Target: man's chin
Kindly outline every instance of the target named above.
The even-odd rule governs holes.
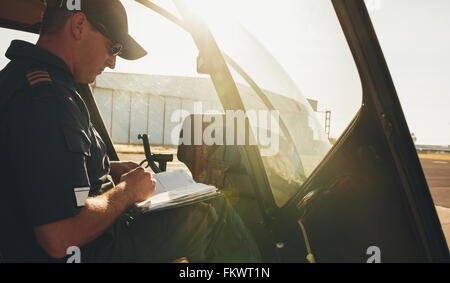
[[[76,82],[80,84],[90,84],[94,83],[97,76],[93,76],[88,78],[83,78],[75,79],[75,83]]]

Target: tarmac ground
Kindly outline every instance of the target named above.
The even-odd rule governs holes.
[[[440,220],[442,228],[447,240],[447,244],[450,248],[450,154],[419,154],[420,161],[435,205],[436,205],[436,210]]]
[[[450,155],[449,153],[446,160],[445,155],[427,154],[423,155],[419,155],[419,156],[424,173],[435,205],[450,208]]]

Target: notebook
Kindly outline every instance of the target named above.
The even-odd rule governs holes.
[[[148,199],[142,202],[136,203],[137,208],[145,208],[149,210],[155,210],[165,208],[178,206],[212,198],[219,194],[217,188],[213,186],[195,182],[189,174],[184,169],[175,169],[177,170],[163,172],[155,174],[152,176],[156,181],[155,193]]]

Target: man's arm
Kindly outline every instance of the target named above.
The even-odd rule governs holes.
[[[104,194],[87,199],[84,207],[79,214],[74,217],[65,219],[55,222],[34,228],[36,237],[38,242],[45,251],[53,258],[62,258],[66,256],[67,247],[76,246],[80,247],[90,242],[98,237],[123,213],[134,203],[146,200],[153,194],[155,187],[155,182],[151,177],[150,173],[140,167],[123,175],[123,181],[115,187]]]

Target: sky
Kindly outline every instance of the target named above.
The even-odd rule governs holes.
[[[360,80],[351,54],[330,1],[324,0],[227,0],[225,5],[217,0],[188,0],[206,20],[218,26],[216,35],[218,42],[230,43],[228,47],[239,46],[239,41],[220,32],[220,24],[232,19],[241,23],[273,56],[292,79],[302,95],[319,101],[319,110],[332,110],[331,127],[331,136],[336,138],[343,132],[359,109],[362,97]],[[450,52],[450,4],[449,0],[365,0],[389,67],[411,132],[415,134],[418,144],[450,145]],[[115,72],[141,73],[192,76],[205,76],[196,74],[196,57],[198,52],[190,35],[156,14],[131,0],[122,0],[129,15],[130,33],[148,50],[149,55],[139,61],[127,61],[118,59]],[[36,35],[0,29],[0,51],[3,55],[12,39],[19,38],[32,42],[36,42]],[[168,0],[158,0],[154,2],[178,15],[175,6]],[[261,79],[257,82],[263,87],[272,88],[267,80]],[[0,55],[0,69],[8,62]],[[324,115],[319,113],[317,118],[324,123]],[[262,78],[255,70],[251,75]],[[248,58],[255,54],[248,50]],[[259,70],[268,74],[268,70]]]
[[[392,76],[410,129],[418,137],[417,144],[433,144],[450,145],[450,16],[450,1],[442,0],[382,0],[379,11],[372,11],[370,14]]]

